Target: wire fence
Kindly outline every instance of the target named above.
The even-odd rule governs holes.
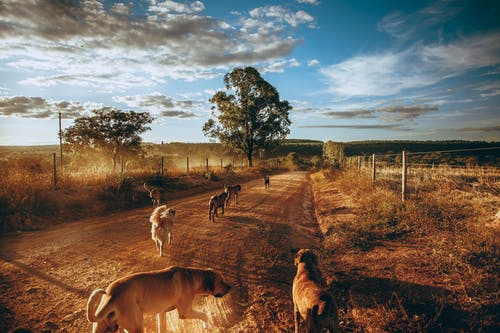
[[[500,168],[497,164],[484,166],[473,163],[477,161],[471,156],[464,164],[439,163],[439,154],[448,154],[466,153],[481,151],[492,151],[498,158],[499,147],[489,147],[487,148],[459,149],[434,151],[412,152],[403,151],[399,154],[383,154],[367,156],[350,156],[344,162],[344,167],[366,173],[370,172],[373,186],[384,185],[401,193],[401,200],[405,201],[409,195],[416,195],[425,190],[425,187],[434,182],[452,184],[456,187],[467,187],[476,190],[487,190],[500,195]],[[422,162],[422,156],[432,154],[435,162],[429,163]]]

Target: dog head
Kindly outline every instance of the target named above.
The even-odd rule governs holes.
[[[226,192],[221,192],[223,193],[219,194],[219,198],[223,200],[226,200],[228,195]]]
[[[203,287],[204,292],[211,294],[216,297],[221,297],[227,294],[231,290],[231,286],[225,282],[220,274],[210,269],[206,273],[203,280]]]
[[[297,266],[301,263],[311,264],[315,266],[317,266],[318,263],[317,256],[312,250],[308,249],[300,249],[297,253],[294,259],[294,265]]]
[[[109,298],[105,297],[106,293],[103,289],[96,289],[91,295],[88,300],[87,307],[87,318],[92,324],[92,333],[103,333],[114,332],[118,331],[118,319],[116,313],[114,309],[109,309],[106,305],[107,301],[109,301]],[[97,307],[102,308],[96,313]]]

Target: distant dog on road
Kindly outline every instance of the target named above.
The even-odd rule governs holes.
[[[160,205],[161,194],[159,189],[156,187],[152,186],[148,186],[148,184],[146,183],[144,183],[144,187],[149,193],[149,197],[151,198],[153,206],[153,208]]]
[[[265,175],[263,179],[264,179],[264,183],[266,191],[267,190],[269,190],[270,184],[270,180],[268,175]]]
[[[221,210],[221,213],[224,214],[224,207],[227,197],[227,192],[223,192],[218,195],[214,195],[210,198],[209,205],[209,220],[213,222],[214,222],[216,216],[217,218],[218,216],[218,208],[222,209]]]
[[[166,204],[156,208],[153,212],[150,217],[150,221],[152,224],[151,233],[157,249],[160,253],[160,256],[163,256],[163,244],[171,244],[173,236],[173,227],[176,210],[172,208],[167,208]]]
[[[241,185],[237,184],[238,185],[226,185],[228,184],[224,185],[225,192],[227,193],[226,206],[227,207],[229,207],[230,204],[233,196],[235,197],[235,201],[237,205],[238,203],[238,195],[241,190]]]
[[[339,332],[337,308],[336,303],[332,295],[324,288],[320,271],[317,266],[317,256],[312,250],[306,249],[300,249],[295,256],[294,263],[297,268],[297,271],[293,281],[292,291],[294,307],[294,313],[295,333],[299,333],[301,319],[305,320],[306,333],[319,333],[326,329],[331,333],[335,332]]]
[[[99,333],[116,332],[120,328],[130,333],[144,333],[143,315],[148,313],[152,314],[156,313],[158,318],[158,332],[166,333],[166,312],[176,309],[180,319],[199,319],[203,321],[204,327],[211,329],[211,318],[206,313],[197,311],[192,308],[194,296],[197,294],[221,297],[227,294],[232,287],[223,280],[219,273],[211,269],[205,269],[173,266],[161,270],[132,274],[116,280],[109,285],[106,290],[98,289],[93,292],[87,301],[87,318],[93,325],[92,333]]]

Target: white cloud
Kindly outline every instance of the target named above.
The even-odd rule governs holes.
[[[316,59],[312,59],[308,61],[307,64],[310,67],[315,66],[320,64],[320,62]]]
[[[143,17],[131,15],[138,4],[131,2],[127,4],[119,3],[106,9],[101,2],[94,0],[82,0],[71,5],[64,1],[28,2],[20,7],[16,0],[4,0],[0,20],[0,58],[5,66],[25,75],[20,84],[46,87],[64,84],[108,91],[117,91],[140,87],[149,87],[165,83],[165,79],[177,79],[189,81],[214,78],[224,74],[230,67],[256,64],[273,66],[275,62],[288,56],[302,40],[295,38],[294,26],[313,23],[314,18],[303,11],[292,12],[279,6],[258,8],[246,14],[238,13],[236,25],[201,14],[205,9],[202,2],[151,1]],[[37,76],[26,77],[26,73],[37,71]]]
[[[128,107],[133,108],[139,108],[146,111],[157,114],[164,117],[187,118],[197,117],[194,111],[200,110],[205,103],[191,100],[180,100],[166,96],[158,92],[154,93],[138,95],[120,96],[114,96],[113,99],[115,102],[124,104]]]
[[[452,0],[439,0],[413,13],[393,12],[387,15],[378,23],[377,27],[379,31],[385,32],[399,39],[407,39],[414,35],[418,32],[441,24],[451,19],[461,12],[463,8],[458,1]]]
[[[260,23],[269,20],[268,24],[271,23],[274,27],[278,23],[286,23],[293,27],[296,27],[301,24],[307,23],[311,23],[314,21],[314,17],[302,10],[295,12],[293,12],[281,6],[267,6],[263,7],[256,8],[250,11],[250,17],[252,18],[250,22],[253,27]],[[278,25],[277,28],[279,29],[282,27]]]
[[[320,1],[319,3],[319,0],[298,0],[299,3],[301,3],[313,5],[319,5]]]
[[[152,4],[149,8],[150,12],[169,13],[182,13],[189,14],[201,12],[205,10],[204,4],[200,1],[195,1],[188,4],[178,2],[169,0],[162,1],[158,1],[152,0]]]
[[[389,52],[378,54],[360,55],[337,64],[322,68],[320,71],[324,76],[329,87],[328,91],[337,95],[350,97],[355,96],[383,96],[396,94],[406,89],[428,86],[436,83],[444,79],[462,74],[468,71],[491,66],[497,66],[500,62],[500,33],[491,33],[493,34],[465,38],[457,42],[446,45],[432,45],[426,46],[416,45],[409,49],[399,52]]]

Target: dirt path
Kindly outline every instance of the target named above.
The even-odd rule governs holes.
[[[213,223],[208,221],[208,202],[211,192],[169,202],[168,205],[177,208],[177,216],[172,247],[167,248],[165,257],[160,258],[150,237],[149,208],[132,210],[101,218],[86,219],[48,230],[28,233],[0,239],[0,331],[4,332],[17,326],[30,328],[35,332],[90,332],[90,325],[85,318],[86,301],[93,289],[105,287],[115,279],[131,273],[158,269],[171,265],[211,267],[221,272],[233,286],[231,293],[220,299],[205,297],[196,298],[196,308],[211,313],[214,320],[215,332],[289,332],[293,328],[291,293],[291,283],[294,274],[293,249],[301,247],[315,247],[319,245],[319,230],[315,222],[311,189],[305,172],[292,172],[271,177],[271,190],[266,192],[262,181],[257,180],[242,184],[239,206],[232,206]],[[169,313],[169,331],[182,332],[203,332],[200,321],[190,320],[178,321],[176,310]],[[156,326],[154,316],[145,316],[146,332],[155,332]]]

